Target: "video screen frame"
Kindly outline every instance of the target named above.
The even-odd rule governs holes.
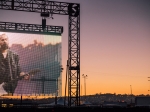
[[[43,33],[45,32],[39,32],[35,31],[37,32],[31,31],[20,31],[7,29],[3,30],[5,29],[0,29],[0,32],[3,32],[7,34],[7,33],[11,33],[24,34],[29,34],[33,35],[31,34],[42,35],[50,35],[61,36],[61,33],[57,33],[51,32],[53,33],[47,32]],[[61,88],[63,87],[60,86],[58,90],[58,86],[57,86],[57,92],[51,93],[39,92],[35,93],[37,92],[33,93],[28,93],[23,95],[28,95],[26,94],[34,95],[38,95],[36,94],[41,95],[46,95],[46,94],[54,96],[52,95],[61,95],[62,94],[61,91],[62,91]],[[59,69],[60,73],[60,77],[56,79],[51,79],[51,81],[57,82],[57,84],[58,85],[58,82],[60,84],[62,83],[61,74],[61,66]],[[44,77],[41,77],[41,79],[44,79]],[[35,80],[31,79],[29,79],[33,81]],[[38,69],[36,69],[37,71],[38,73]],[[16,94],[14,95],[18,95],[20,94]],[[21,93],[22,95],[24,94],[22,93]],[[10,95],[12,95],[11,93]],[[36,44],[36,41],[35,42]],[[46,78],[45,79],[46,81]]]

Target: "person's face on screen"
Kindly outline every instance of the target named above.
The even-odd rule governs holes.
[[[4,50],[8,49],[8,39],[7,35],[3,34],[1,35],[0,36],[0,49]]]
[[[25,80],[29,80],[29,75],[25,75],[24,78]]]

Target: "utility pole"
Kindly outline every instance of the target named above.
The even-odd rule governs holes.
[[[82,83],[81,85],[81,97],[82,95]]]
[[[130,85],[131,93],[132,96],[132,85]]]
[[[86,98],[86,81],[87,75],[84,75],[83,73],[82,77],[84,78],[84,83],[85,95],[85,100]]]
[[[149,89],[148,92],[150,92],[150,88]],[[149,79],[148,81],[150,81]],[[147,77],[150,78],[150,77]],[[150,87],[150,86],[149,86]],[[149,93],[150,94],[150,93]]]
[[[132,85],[130,85],[131,93],[131,104],[132,102]]]

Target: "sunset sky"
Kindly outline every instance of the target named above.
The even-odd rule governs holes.
[[[102,93],[131,94],[130,84],[132,87],[132,93],[136,95],[143,94],[148,94],[150,89],[150,78],[148,79],[150,76],[150,1],[148,0],[58,0],[62,2],[76,3],[80,3],[81,11],[80,15],[81,19],[81,38],[81,73],[81,95],[84,95],[84,84],[82,74],[88,75],[86,82],[87,89],[86,93],[89,95],[91,94]],[[64,31],[62,35],[62,65],[64,69],[62,76],[62,84],[63,96],[64,94],[64,90],[66,70],[66,62],[68,58],[68,16],[62,15],[53,15],[54,19],[47,19],[47,25],[64,26]],[[0,21],[9,22],[36,24],[42,24],[42,19],[39,13],[24,12],[20,12],[0,10]],[[58,1],[54,0],[52,1]]]

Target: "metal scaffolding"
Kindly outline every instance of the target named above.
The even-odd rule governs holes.
[[[41,15],[47,16],[55,14],[64,15],[68,15],[69,19],[68,24],[69,25],[68,30],[68,68],[69,68],[67,72],[68,72],[68,106],[72,106],[73,105],[77,106],[80,105],[80,4],[74,3],[59,2],[46,0],[1,0],[0,3],[0,9],[7,10],[23,11],[30,12],[41,13]],[[14,31],[31,32],[29,31],[38,32],[54,32],[58,33],[59,32],[63,32],[63,28],[58,26],[43,26],[35,25],[20,23],[15,23],[1,22],[0,25],[0,30],[10,31]]]

